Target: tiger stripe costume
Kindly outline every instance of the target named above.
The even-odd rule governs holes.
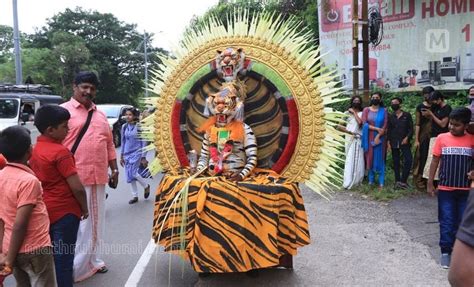
[[[165,219],[165,214],[171,209],[180,209],[170,203],[184,185],[185,175],[172,176],[166,175],[161,182],[155,205],[153,238],[169,252],[178,253],[189,259],[194,270],[198,272],[243,272],[254,269],[278,266],[280,257],[286,254],[295,255],[297,248],[309,244],[310,240],[306,213],[301,195],[296,183],[289,183],[273,174],[262,174],[237,183],[231,182],[222,177],[214,177],[206,179],[199,178],[192,180],[189,188],[187,209],[188,208],[184,251],[180,247],[180,225],[182,218],[179,212],[169,212],[170,216]]]

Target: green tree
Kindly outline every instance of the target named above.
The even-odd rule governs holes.
[[[10,58],[4,60],[4,62],[0,63],[0,83],[15,83],[15,68],[14,61],[12,57],[8,57]]]
[[[90,57],[90,52],[86,45],[85,41],[80,37],[64,31],[60,31],[52,33],[51,42],[52,46],[50,50],[54,56],[56,70],[57,76],[54,78],[57,79],[55,86],[59,88],[61,94],[67,97],[71,96],[72,92],[72,84],[75,74],[82,70],[91,69],[89,65],[88,65]]]
[[[319,36],[318,14],[317,5],[317,1],[313,0],[259,0],[261,1],[253,0],[220,0],[218,4],[212,7],[202,16],[194,16],[191,20],[189,25],[186,31],[197,30],[207,24],[210,17],[215,17],[220,20],[223,24],[227,26],[227,15],[231,14],[242,9],[249,10],[251,18],[256,13],[264,11],[274,12],[276,17],[280,15],[287,19],[290,15],[295,17],[302,22],[302,28],[305,27],[311,30],[315,41]]]
[[[3,25],[0,25],[0,64],[6,63],[12,56],[13,50],[13,31],[12,27],[7,26]]]
[[[51,50],[44,48],[26,48],[22,50],[22,56],[23,78],[25,81],[29,76],[33,81],[35,83],[48,83],[55,91],[61,87],[54,84],[57,82],[50,80],[58,77],[58,73],[57,69],[58,65],[57,61]],[[0,65],[0,82],[7,83],[15,83],[15,65],[13,57],[9,57],[5,62]]]
[[[14,51],[13,32],[13,28],[9,26],[0,25],[0,83],[14,83],[15,81]],[[20,33],[20,46],[24,48],[27,44],[27,35],[23,33]]]
[[[111,14],[87,10],[78,7],[74,10],[67,9],[63,12],[57,14],[48,20],[47,25],[30,38],[32,46],[38,48],[47,48],[53,50],[56,56],[62,59],[63,77],[64,83],[71,82],[76,71],[83,69],[89,69],[98,73],[101,82],[97,99],[99,103],[109,102],[114,103],[130,103],[137,104],[139,96],[143,95],[144,62],[143,58],[132,53],[141,44],[143,37],[136,29],[136,25],[124,23]],[[157,58],[152,54],[158,49],[150,48],[150,63],[156,62]]]
[[[58,68],[58,63],[54,55],[50,49],[42,48],[26,48],[22,50],[22,57],[23,77],[25,81],[30,76],[34,83],[50,83],[54,84],[55,83],[49,80],[58,77],[57,66]],[[58,86],[52,86],[53,90],[57,90]]]

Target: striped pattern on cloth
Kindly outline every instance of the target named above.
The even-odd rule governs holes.
[[[459,189],[470,190],[470,181],[467,174],[472,170],[474,153],[474,135],[466,133],[461,136],[454,136],[449,132],[438,135],[434,144],[433,151],[434,156],[440,157],[439,176],[439,180],[438,189],[443,190],[454,190]]]
[[[472,167],[472,162],[473,152],[472,148],[466,147],[443,147],[441,153],[440,178],[439,184],[443,186],[453,187],[470,188],[470,182],[467,176]]]
[[[180,254],[189,260],[194,270],[198,272],[243,272],[254,269],[278,266],[280,257],[287,254],[295,255],[298,248],[310,243],[309,229],[302,196],[296,183],[290,183],[269,173],[253,176],[245,181],[236,183],[227,180],[223,177],[197,178],[191,181],[187,198],[187,219],[184,252],[180,252],[180,225],[182,218],[180,211],[182,207],[180,203],[173,203],[173,200],[182,188],[188,177],[165,175],[156,193],[153,229],[153,239],[167,251]],[[169,217],[165,217],[169,210]]]

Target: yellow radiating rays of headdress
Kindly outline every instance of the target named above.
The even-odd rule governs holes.
[[[154,115],[145,120],[143,136],[154,143],[148,148],[157,150],[157,158],[150,166],[150,170],[154,173],[164,170],[175,174],[181,168],[172,142],[171,116],[173,105],[181,89],[198,73],[201,68],[214,60],[217,51],[230,47],[242,48],[245,52],[246,57],[263,65],[281,78],[290,91],[296,103],[299,119],[299,132],[295,151],[281,175],[293,181],[304,183],[313,190],[322,195],[334,187],[339,187],[342,181],[342,176],[339,167],[344,157],[344,141],[343,134],[334,128],[344,118],[344,114],[328,108],[329,104],[344,100],[341,96],[342,89],[336,80],[337,76],[329,67],[325,66],[319,47],[315,44],[310,31],[301,28],[301,23],[293,17],[285,19],[268,12],[264,12],[250,16],[249,11],[243,10],[228,16],[227,27],[217,18],[211,17],[208,24],[198,30],[187,33],[180,45],[173,48],[172,55],[158,54],[162,63],[153,72],[153,79],[149,88],[158,97],[147,99],[148,103],[157,106]]]

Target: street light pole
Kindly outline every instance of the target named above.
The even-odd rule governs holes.
[[[144,49],[145,67],[145,97],[148,97],[148,62],[147,41],[148,43],[147,35],[146,31],[144,31]]]
[[[17,0],[13,0],[13,16],[14,24],[13,28],[14,38],[15,63],[16,77],[16,83],[17,85],[22,84],[22,67],[20,49],[20,40],[18,24],[17,2]]]

